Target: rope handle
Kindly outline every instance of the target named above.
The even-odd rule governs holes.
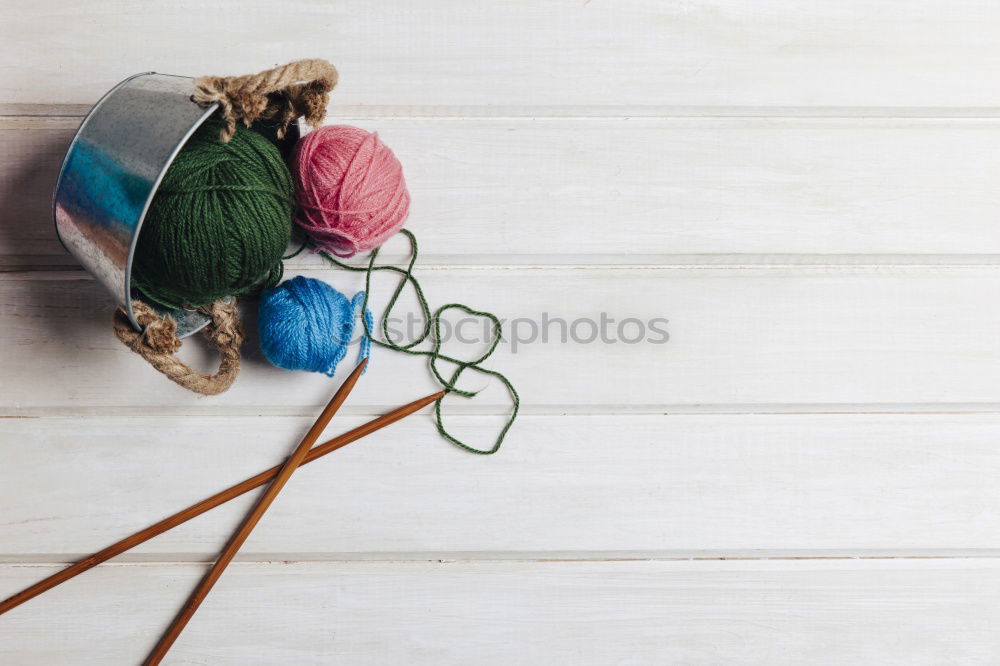
[[[175,320],[168,316],[162,316],[146,303],[133,299],[132,306],[137,321],[144,329],[136,332],[121,305],[115,310],[112,323],[115,335],[122,343],[141,356],[157,370],[179,385],[191,391],[205,395],[217,395],[229,389],[240,370],[240,348],[244,340],[244,334],[235,299],[228,304],[219,299],[202,309],[212,320],[201,331],[208,341],[217,348],[221,356],[219,368],[214,375],[205,375],[197,372],[174,356],[182,344],[176,333],[177,326]]]
[[[247,127],[260,118],[278,118],[278,137],[282,139],[290,123],[302,116],[315,128],[324,120],[330,92],[338,82],[337,69],[324,59],[307,59],[296,61],[255,74],[238,76],[203,76],[194,80],[195,92],[190,99],[198,104],[206,107],[218,102],[224,126],[219,138],[227,144],[235,132],[237,122],[243,122]]]

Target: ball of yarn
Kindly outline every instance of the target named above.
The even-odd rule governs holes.
[[[292,164],[298,208],[296,222],[319,249],[342,258],[377,248],[402,227],[409,212],[410,198],[406,187],[401,164],[392,152],[375,134],[351,126],[326,126],[308,134],[296,144]]]
[[[212,121],[200,127],[181,150],[165,174],[145,218],[133,258],[132,282],[149,300],[173,308],[205,305],[225,296],[246,294],[277,283],[281,276],[281,258],[289,243],[294,205],[291,175],[275,145],[254,131],[240,126],[228,144],[219,140],[220,126]]]
[[[266,358],[274,365],[284,369],[320,372],[333,376],[355,333],[355,312],[361,309],[364,299],[364,292],[360,292],[351,300],[328,284],[316,279],[298,276],[262,293],[259,308],[258,330],[261,348]],[[370,340],[362,333],[360,358],[368,357]],[[364,314],[370,331],[372,327],[371,314],[366,310]]]

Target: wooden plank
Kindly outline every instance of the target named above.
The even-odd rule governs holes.
[[[1000,495],[995,488],[1000,462],[998,415],[857,415],[525,416],[500,454],[486,459],[458,451],[439,438],[428,415],[419,415],[301,469],[240,555],[243,559],[303,559],[691,557],[978,554],[1000,551]],[[220,415],[196,418],[120,417],[0,419],[0,507],[0,561],[52,562],[86,555],[279,461],[311,424],[312,418],[243,418]],[[122,561],[205,559],[217,552],[257,495],[252,493],[118,558]],[[453,418],[455,432],[474,440],[497,426],[489,417]],[[336,418],[330,436],[362,422],[358,417]],[[76,483],[78,478],[99,479],[100,483]]]
[[[521,390],[526,413],[562,413],[566,411],[741,411],[995,410],[1000,401],[995,377],[1000,373],[1000,304],[995,296],[995,268],[739,269],[511,268],[426,269],[421,276],[431,304],[459,301],[498,312],[509,321],[509,344],[494,357],[496,368],[508,373]],[[20,273],[0,277],[0,327],[7,343],[0,349],[0,366],[13,381],[0,383],[0,409],[4,415],[79,414],[112,408],[122,413],[204,413],[225,408],[229,413],[314,415],[336,386],[325,375],[282,371],[263,362],[252,334],[241,378],[229,393],[204,401],[163,379],[113,337],[109,325],[111,301],[98,284],[79,273]],[[401,404],[435,389],[423,359],[380,350],[368,374],[353,394],[350,408],[364,414]],[[499,382],[493,382],[476,400],[449,399],[457,413],[494,414],[507,411],[508,400]],[[464,358],[481,352],[482,322],[474,319],[462,332],[474,342],[461,345],[453,335],[443,348]],[[362,275],[331,270],[306,272],[351,293],[363,286]],[[211,368],[212,358],[195,338],[186,357],[200,367]],[[394,281],[375,280],[373,302],[377,314]],[[255,330],[252,302],[247,305],[249,329]],[[468,388],[486,386],[470,376]]]
[[[955,255],[1000,255],[1000,234],[995,233],[995,213],[1000,207],[1000,193],[991,176],[1000,170],[1000,120],[756,119],[607,119],[548,120],[330,119],[377,130],[403,161],[414,202],[409,226],[421,239],[427,262],[448,264],[495,263],[684,263],[686,255],[723,255],[715,261],[830,263],[830,254],[924,254],[924,263],[953,263]],[[74,264],[58,243],[51,222],[51,194],[58,168],[77,121],[42,118],[0,121],[0,267]],[[773,255],[813,254],[800,260]]]
[[[1000,651],[998,596],[1000,592],[1000,563],[996,560],[943,560],[715,562],[359,562],[233,564],[167,661],[176,664],[466,663],[489,664],[613,663],[758,664],[890,664],[991,663]],[[6,663],[132,663],[141,659],[203,569],[203,565],[148,564],[105,567],[10,613],[0,625],[0,658]],[[52,570],[46,566],[1,566],[0,595]]]
[[[126,0],[104,0],[82,6],[63,0],[41,8],[27,3],[6,11],[0,50],[0,98],[9,103],[91,103],[122,78],[145,69],[178,74],[241,74],[305,56],[328,58],[339,66],[343,76],[335,100],[347,105],[464,106],[598,105],[677,106],[997,106],[1000,100],[995,84],[999,52],[994,29],[1000,18],[1000,8],[986,0],[960,3],[820,0],[805,7],[787,0],[747,3],[736,0],[583,2],[519,0],[489,4],[434,0],[416,5],[405,0],[383,2],[300,0],[291,7],[258,1],[249,4],[208,6],[187,0],[137,11]]]

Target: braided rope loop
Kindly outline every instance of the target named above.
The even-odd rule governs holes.
[[[203,395],[217,395],[229,389],[240,371],[240,349],[244,340],[244,333],[235,299],[228,303],[218,300],[201,309],[212,319],[202,330],[202,334],[220,353],[221,358],[218,370],[213,375],[205,375],[194,370],[174,355],[181,347],[182,343],[176,334],[176,322],[170,316],[162,316],[146,303],[133,299],[132,306],[137,322],[144,328],[136,332],[121,305],[115,311],[112,322],[115,335],[122,343],[141,356],[157,370],[182,387]]]
[[[224,125],[219,138],[227,143],[235,133],[237,122],[241,122],[248,127],[257,119],[278,119],[278,138],[284,137],[289,125],[297,118],[304,117],[313,127],[318,127],[325,117],[330,93],[338,81],[337,69],[324,59],[307,59],[293,62],[251,75],[222,77],[218,76],[202,76],[194,80],[195,90],[191,100],[202,106],[220,104],[220,115]]]

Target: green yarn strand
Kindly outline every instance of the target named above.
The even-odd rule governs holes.
[[[321,253],[326,260],[339,267],[352,271],[366,272],[363,310],[367,308],[371,290],[371,275],[377,271],[388,271],[402,276],[391,296],[380,320],[383,340],[376,339],[366,321],[364,325],[366,333],[373,344],[408,354],[428,357],[431,371],[446,393],[471,398],[478,392],[459,389],[456,384],[466,369],[500,379],[511,397],[512,407],[510,415],[490,449],[477,449],[466,444],[455,437],[445,428],[442,415],[443,397],[435,403],[435,421],[438,432],[443,438],[461,448],[476,454],[489,455],[497,452],[518,414],[520,398],[514,386],[502,373],[481,366],[495,351],[502,337],[502,323],[493,313],[475,310],[463,304],[455,303],[446,304],[431,312],[426,297],[420,284],[412,273],[418,254],[416,237],[409,230],[403,229],[398,232],[406,236],[410,244],[410,258],[406,268],[388,265],[374,265],[380,249],[372,250],[367,267],[349,265],[326,253]],[[476,359],[463,361],[441,353],[441,314],[454,309],[458,309],[472,316],[483,317],[491,322],[493,331],[492,341],[488,349]],[[404,344],[393,341],[389,328],[391,313],[407,283],[412,285],[424,318],[424,328],[414,340]],[[455,365],[455,370],[447,380],[436,366],[439,360]],[[429,338],[432,345],[431,350],[418,350],[414,348]]]
[[[219,141],[220,124],[210,121],[196,131],[169,167],[152,202],[140,234],[133,261],[132,279],[135,287],[150,301],[169,308],[199,307],[226,296],[242,296],[276,285],[282,277],[281,259],[290,238],[294,203],[292,178],[276,146],[257,132],[240,126],[229,143]]]

